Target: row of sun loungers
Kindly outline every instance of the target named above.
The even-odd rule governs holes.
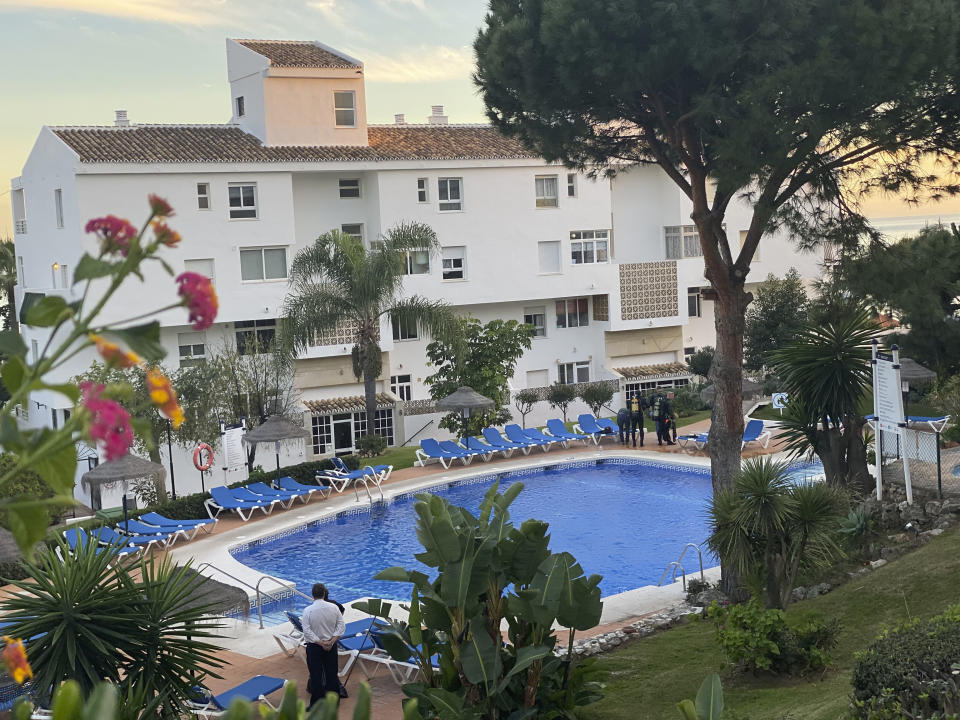
[[[764,430],[764,424],[762,420],[752,419],[746,425],[742,438],[741,452],[748,443],[755,442],[764,448],[768,447],[771,436],[770,430]],[[677,436],[682,448],[686,448],[692,442],[698,450],[703,450],[709,442],[709,433],[700,433]]]

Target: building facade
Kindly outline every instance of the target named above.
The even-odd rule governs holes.
[[[43,127],[20,176],[12,181],[20,308],[28,293],[80,298],[69,279],[82,253],[94,251],[96,240],[82,231],[87,219],[110,213],[137,220],[145,210],[145,195],[155,192],[172,203],[183,242],[166,256],[176,271],[191,270],[212,277],[220,300],[218,323],[204,333],[192,331],[181,308],[159,316],[169,366],[200,361],[219,344],[271,338],[288,286],[288,269],[296,252],[333,227],[370,243],[396,223],[421,220],[436,230],[442,248],[434,255],[411,255],[403,291],[444,300],[482,321],[498,318],[529,322],[536,329],[531,348],[519,361],[511,389],[545,388],[552,383],[611,382],[619,393],[689,381],[683,361],[697,347],[714,344],[712,303],[703,300],[699,291],[707,285],[689,201],[657,167],[628,167],[611,179],[591,177],[542,160],[486,125],[452,125],[437,105],[423,124],[367,124],[362,62],[316,42],[226,40],[232,117],[223,125],[134,125],[119,111],[112,127]],[[306,457],[349,452],[364,429],[362,386],[352,375],[350,335],[333,333],[297,360],[295,381],[305,425],[312,433]],[[378,381],[378,430],[395,444],[440,433],[427,389],[426,336],[383,322],[383,375]],[[797,253],[787,236],[766,238],[750,271],[754,283],[795,266],[806,279],[820,275],[822,257]],[[169,278],[157,275],[126,289],[107,310],[106,321],[122,321],[151,299],[171,293]],[[34,425],[61,421],[69,402],[53,393],[38,393],[22,421]],[[730,204],[726,230],[733,244],[749,224],[749,206]],[[178,477],[200,488],[188,456],[175,451]],[[23,326],[24,340],[34,353],[47,341],[44,330]],[[94,356],[84,355],[62,369],[63,381],[87,369]],[[536,423],[552,413],[543,403],[529,419]]]

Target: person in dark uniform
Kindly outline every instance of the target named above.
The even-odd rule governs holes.
[[[674,399],[675,395],[672,391],[667,393],[667,398],[670,408],[670,430],[673,444],[677,443],[677,413],[674,406]]]
[[[639,432],[640,446],[642,447],[644,443],[644,424],[643,411],[647,409],[648,404],[646,399],[642,394],[636,393],[630,401],[631,433],[634,447],[637,447],[637,435]]]
[[[656,406],[658,444],[666,443],[668,445],[672,445],[676,444],[671,440],[671,428],[673,412],[672,403],[662,392],[658,394]]]
[[[621,445],[625,445],[630,433],[630,424],[631,418],[629,409],[625,407],[619,410],[617,414],[617,422],[619,430],[619,439]]]

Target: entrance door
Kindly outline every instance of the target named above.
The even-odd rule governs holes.
[[[353,419],[351,414],[341,414],[332,416],[333,430],[334,450],[336,455],[343,455],[351,453],[354,447],[353,430]]]

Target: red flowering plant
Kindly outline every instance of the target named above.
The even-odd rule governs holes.
[[[0,445],[17,459],[15,464],[0,476],[0,489],[25,468],[35,471],[56,494],[51,500],[30,497],[0,498],[0,506],[20,547],[28,553],[46,531],[49,506],[71,504],[77,463],[75,445],[81,438],[100,447],[107,461],[124,457],[134,442],[135,431],[144,436],[150,419],[132,417],[120,401],[134,391],[129,386],[94,383],[55,383],[47,379],[79,353],[93,346],[106,366],[123,370],[141,365],[148,374],[148,394],[160,413],[176,427],[183,421],[183,411],[167,378],[155,366],[166,355],[159,341],[159,322],[152,319],[162,312],[179,307],[186,308],[190,322],[196,330],[208,329],[217,315],[217,299],[210,280],[194,273],[182,273],[171,285],[171,296],[175,288],[178,298],[170,304],[119,322],[104,322],[99,316],[123,284],[134,276],[143,281],[146,264],[156,262],[172,277],[175,273],[161,255],[181,243],[181,235],[166,222],[175,214],[167,201],[153,194],[148,197],[149,215],[139,230],[127,220],[111,215],[89,220],[84,229],[98,240],[96,252],[84,254],[74,268],[73,285],[82,285],[82,300],[70,304],[60,295],[28,296],[20,310],[27,326],[48,329],[47,340],[38,356],[30,359],[20,334],[12,331],[0,332],[0,353],[7,358],[0,368],[0,376],[11,397],[0,410]],[[32,393],[44,391],[66,396],[74,405],[74,410],[60,428],[21,428],[14,417],[17,406],[27,406]]]

